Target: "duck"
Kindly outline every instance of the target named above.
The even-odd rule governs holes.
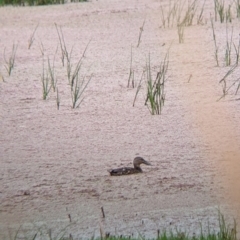
[[[141,173],[143,172],[140,166],[141,164],[150,165],[151,165],[150,163],[141,157],[135,157],[133,161],[133,168],[131,167],[126,167],[113,169],[109,169],[108,172],[109,172],[111,176],[116,176],[127,175],[132,174]]]

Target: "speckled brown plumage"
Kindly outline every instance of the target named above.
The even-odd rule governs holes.
[[[133,162],[134,167],[133,168],[131,167],[127,167],[112,169],[108,170],[108,172],[109,172],[111,176],[117,176],[133,174],[140,173],[142,172],[142,170],[140,166],[141,164],[150,165],[151,165],[150,163],[145,160],[141,157],[135,157],[134,161]]]

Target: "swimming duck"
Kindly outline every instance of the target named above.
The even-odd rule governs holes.
[[[140,164],[152,165],[150,163],[145,160],[141,157],[135,157],[133,162],[134,168],[130,167],[125,167],[121,168],[113,169],[108,170],[108,173],[109,172],[111,176],[118,176],[131,174],[142,173],[142,168],[141,170]]]

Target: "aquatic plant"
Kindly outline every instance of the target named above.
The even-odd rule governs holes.
[[[44,56],[44,51],[45,51],[42,41],[41,41],[39,45],[39,47],[42,57]]]
[[[61,26],[59,28],[58,25],[55,23],[54,22],[55,26],[58,36],[61,50],[61,59],[63,67],[64,65],[65,56],[67,57],[68,54],[65,42],[64,37]]]
[[[34,30],[30,36],[30,37],[28,41],[28,49],[30,49],[34,41],[34,36],[37,29],[39,25],[39,23],[38,23]]]
[[[149,53],[149,58],[146,64],[146,75],[147,81],[146,79],[147,85],[147,94],[145,102],[145,104],[148,108],[151,114],[153,115],[157,114],[161,114],[162,108],[164,104],[165,100],[165,82],[167,77],[166,76],[168,69],[169,59],[169,52],[167,52],[163,61],[160,66],[156,76],[155,80],[153,79],[151,66],[150,55]]]
[[[54,57],[52,61],[52,66],[51,63],[49,56],[48,59],[48,71],[52,87],[54,92],[55,92],[56,88],[57,80],[55,76],[55,59],[58,48],[57,48],[55,52]]]
[[[144,77],[145,73],[146,70],[145,69],[142,73],[142,75],[137,87],[137,88],[133,102],[133,108],[135,105],[135,103],[139,92],[142,86],[142,81]]]
[[[171,27],[181,25],[187,26],[191,26],[193,23],[194,18],[196,15],[198,7],[198,0],[192,0],[194,1],[167,1],[169,2],[168,7],[165,7],[161,6],[161,15],[162,27]],[[197,20],[198,24],[202,23],[202,19],[204,8],[205,2],[204,2],[201,9],[200,15],[199,15]],[[187,6],[186,7],[186,2],[187,2]]]
[[[74,66],[72,58],[73,47],[72,46],[71,51],[68,51],[62,29],[63,28],[59,27],[55,22],[55,27],[57,31],[58,36],[61,50],[61,59],[63,67],[65,64],[65,58],[66,60],[66,66],[68,82],[70,86],[71,90],[72,108],[78,108],[82,102],[84,98],[82,97],[84,92],[93,76],[91,73],[89,77],[85,76],[87,75],[82,76],[80,73],[81,68],[83,63],[83,59],[90,43],[92,39],[90,39],[85,48],[82,55],[79,59],[77,63],[75,64],[75,68]],[[57,105],[58,107],[59,109],[59,105]]]
[[[204,8],[206,0],[204,0],[201,10],[201,11],[197,19],[197,23],[198,25],[203,24],[203,16]]]
[[[224,12],[225,8],[224,10],[225,1],[223,0],[214,0],[214,5],[215,17],[215,21],[217,21],[217,17],[219,14],[220,22],[222,23],[224,22],[225,16],[225,10]]]
[[[240,18],[240,0],[234,0],[235,4],[236,14],[237,12],[237,18]]]
[[[215,31],[212,17],[211,19],[211,24],[213,37],[215,49],[215,54],[214,54],[217,65],[218,66],[219,66],[218,55],[218,51],[219,49],[217,45]]]
[[[131,82],[131,86],[134,88],[135,83],[134,82],[134,71],[132,65],[133,58],[132,55],[133,55],[132,52],[132,45],[131,48],[131,54],[130,63],[130,67],[128,81],[127,87],[128,87],[129,89],[130,85]]]
[[[234,73],[237,67],[237,64],[236,64],[231,68],[230,68],[224,76],[219,82],[222,86],[222,90],[223,94],[222,95],[218,100],[218,101],[225,97],[228,93],[231,88],[238,82],[239,82],[239,85],[238,86],[235,94],[237,93],[240,86],[240,81],[239,81],[240,79],[239,78],[235,81],[229,86],[227,86],[227,78]]]
[[[48,69],[46,72],[45,68],[44,59],[43,60],[43,66],[41,78],[42,86],[43,100],[46,100],[49,93],[52,87],[51,81],[49,77],[49,73]]]
[[[168,1],[168,7],[164,7],[164,9],[161,5],[161,15],[162,25],[165,29],[166,25],[169,29],[169,27],[173,27],[177,21],[177,19],[179,19],[178,15],[179,15],[181,11],[180,10],[180,5],[179,1],[172,1]],[[173,2],[173,4],[171,3]]]
[[[12,50],[10,56],[7,58],[6,59],[5,52],[5,47],[4,50],[4,55],[5,67],[7,71],[9,76],[11,75],[13,69],[15,64],[15,60],[17,48],[18,46],[17,44],[13,44],[12,46]]]
[[[240,53],[240,36],[239,38],[238,45],[237,46],[233,43],[234,46],[236,59],[235,64],[238,65]]]
[[[192,2],[188,2],[188,5],[184,16],[182,22],[181,20],[181,25],[190,26],[193,24],[193,19],[196,13],[197,9],[197,0],[195,0],[191,3]]]
[[[74,81],[71,89],[72,103],[72,108],[78,108],[84,99],[83,94],[83,93],[87,87],[92,78],[92,73],[87,80],[87,76],[81,77],[80,79],[79,73],[79,71],[76,76],[75,81]]]
[[[184,24],[179,24],[177,27],[178,36],[179,40],[179,43],[183,43],[184,41]]]
[[[144,20],[142,26],[141,25],[139,35],[137,47],[139,47],[139,46],[141,42],[142,32],[144,31],[145,19]]]
[[[226,66],[232,65],[231,64],[231,52],[233,41],[233,26],[232,28],[230,40],[229,41],[228,32],[228,27],[226,23],[226,42],[225,57],[225,62]]]
[[[60,99],[58,89],[57,87],[57,95],[56,100],[57,108],[59,111],[60,105]]]

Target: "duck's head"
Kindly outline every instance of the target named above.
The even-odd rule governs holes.
[[[141,157],[135,157],[133,163],[135,169],[140,169],[140,164],[151,165],[148,161],[145,160]]]

